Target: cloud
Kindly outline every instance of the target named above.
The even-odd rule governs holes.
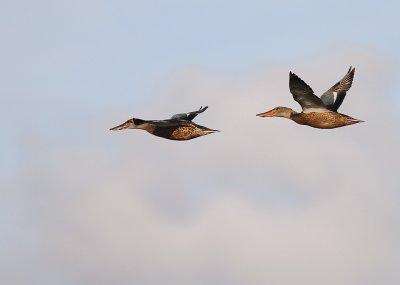
[[[3,281],[8,284],[44,283],[71,284],[345,284],[397,284],[400,280],[397,268],[399,261],[399,217],[395,167],[399,158],[399,133],[393,130],[394,111],[388,93],[390,64],[373,55],[354,51],[341,56],[335,55],[291,67],[277,66],[234,74],[224,74],[192,67],[172,74],[159,88],[164,92],[153,105],[140,111],[140,117],[158,119],[209,104],[209,109],[195,119],[197,123],[223,131],[188,142],[174,142],[161,139],[140,131],[108,132],[108,126],[126,119],[122,114],[109,114],[105,123],[104,114],[83,123],[77,118],[72,123],[79,134],[61,144],[45,141],[22,146],[32,157],[12,181],[16,192],[7,199],[14,211],[8,233],[0,239],[4,245],[1,264]],[[256,113],[281,105],[299,109],[288,91],[288,72],[290,68],[311,85],[316,93],[321,93],[342,77],[350,64],[357,67],[354,84],[341,108],[341,112],[366,121],[366,123],[328,131],[303,127],[284,119],[256,118]],[[98,122],[104,122],[104,127],[93,127]]]

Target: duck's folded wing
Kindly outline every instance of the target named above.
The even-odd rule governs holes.
[[[304,113],[311,112],[325,112],[329,111],[324,104],[320,98],[315,95],[311,87],[308,85],[294,73],[290,72],[289,81],[289,87],[295,101],[296,101],[300,104],[302,108]]]
[[[176,114],[171,117],[172,120],[182,120],[191,121],[199,114],[205,111],[208,107],[209,106],[204,106],[206,107],[200,107],[200,109],[196,111],[185,113]]]
[[[346,95],[346,93],[350,88],[352,85],[354,75],[355,71],[355,68],[351,67],[350,67],[346,75],[338,82],[334,85],[321,96],[321,99],[327,107],[329,109],[336,112],[342,103]]]

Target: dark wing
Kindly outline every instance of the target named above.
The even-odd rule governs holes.
[[[294,100],[298,102],[301,106],[304,112],[324,112],[328,111],[325,106],[321,99],[316,96],[310,86],[308,85],[294,73],[290,72],[289,83],[290,92],[292,93]]]
[[[346,95],[346,93],[350,88],[352,85],[354,75],[355,71],[355,68],[351,67],[350,67],[346,75],[338,82],[334,85],[321,96],[321,99],[327,107],[329,109],[336,112],[342,103]]]
[[[182,120],[191,121],[199,114],[205,111],[208,107],[209,106],[204,106],[206,107],[200,107],[200,109],[196,111],[186,113],[176,114],[171,117],[171,119],[176,120]]]

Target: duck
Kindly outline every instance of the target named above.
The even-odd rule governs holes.
[[[181,141],[189,140],[216,132],[220,130],[211,129],[197,124],[192,121],[195,117],[206,110],[208,106],[203,107],[201,106],[199,110],[185,113],[174,114],[170,119],[160,120],[145,120],[137,118],[131,118],[124,123],[110,129],[112,131],[128,129],[139,129],[144,130],[151,134],[165,139]]]
[[[338,110],[345,98],[347,92],[350,88],[352,86],[355,70],[351,65],[349,69],[341,80],[335,84],[319,97],[316,96],[310,86],[294,73],[290,72],[289,75],[289,88],[294,100],[298,102],[302,108],[302,112],[298,113],[290,108],[279,106],[269,111],[258,114],[255,116],[262,117],[282,117],[287,118],[299,124],[321,129],[332,129],[364,122],[363,120],[356,119],[344,114],[339,113]]]

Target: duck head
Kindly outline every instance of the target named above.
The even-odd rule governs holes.
[[[141,129],[143,125],[145,122],[144,120],[135,118],[133,118],[126,121],[126,122],[122,124],[112,128],[110,130],[116,130],[133,129]]]
[[[291,118],[292,115],[297,113],[296,112],[290,108],[286,107],[283,107],[279,106],[269,111],[262,113],[256,115],[256,116],[263,117],[280,117]]]

